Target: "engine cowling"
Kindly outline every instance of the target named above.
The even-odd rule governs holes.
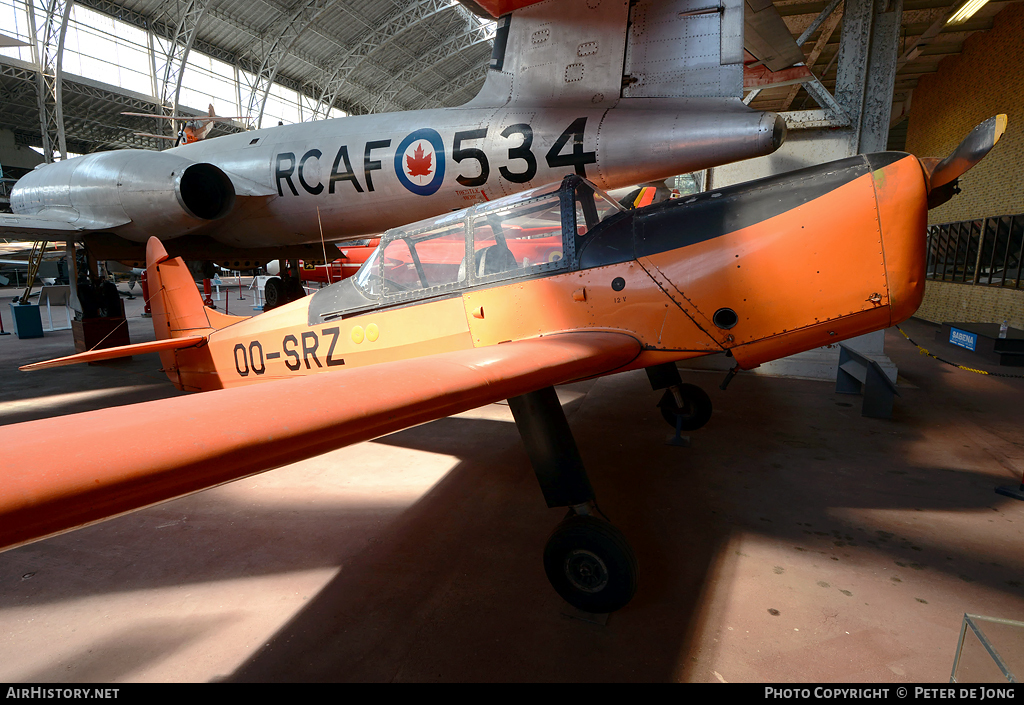
[[[88,230],[107,229],[127,239],[142,242],[154,235],[166,240],[200,230],[228,214],[234,208],[236,197],[234,186],[230,178],[223,170],[209,163],[193,162],[171,154],[139,150],[125,150],[93,154],[40,167],[18,181],[11,195],[11,209],[16,213],[58,215]]]

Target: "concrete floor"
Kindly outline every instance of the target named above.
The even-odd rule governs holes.
[[[668,433],[642,371],[564,387],[560,393],[603,509],[631,540],[639,559],[642,583],[633,602],[601,625],[573,611],[548,586],[540,560],[545,539],[564,512],[546,508],[506,406],[499,404],[407,430],[0,555],[0,682],[248,681],[796,681],[947,682],[964,612],[1024,620],[1023,503],[994,494],[994,485],[1019,483],[1024,466],[1020,400],[1024,381],[972,375],[923,357],[895,331],[887,332],[887,351],[900,368],[901,392],[891,422],[860,417],[860,398],[835,395],[831,383],[741,375],[722,393],[719,374],[684,372],[685,378],[706,388],[716,405],[713,419],[687,449],[664,445]],[[153,354],[121,364],[20,373],[16,365],[72,352],[69,330],[32,341],[0,336],[0,424],[175,395]],[[133,343],[153,337],[139,299],[127,302]],[[905,326],[926,347],[938,349],[929,324],[912,321]],[[967,353],[942,348],[940,354],[987,369]],[[253,407],[222,421],[241,425],[261,411]],[[0,314],[10,329],[9,292],[0,291]],[[114,463],[131,462],[114,448],[95,448]]]

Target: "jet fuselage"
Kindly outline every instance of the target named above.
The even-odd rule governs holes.
[[[141,244],[153,235],[165,241],[189,234],[202,234],[231,247],[253,248],[333,241],[371,233],[555,181],[573,172],[607,190],[770,153],[785,139],[785,123],[774,114],[752,111],[737,101],[628,99],[611,108],[524,107],[458,108],[357,116],[269,128],[198,142],[156,153],[138,150],[99,153],[41,167],[23,178],[10,196],[15,214],[62,216],[85,230],[108,232]]]

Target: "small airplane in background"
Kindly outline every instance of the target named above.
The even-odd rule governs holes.
[[[215,115],[214,107],[211,102],[208,107],[209,116],[170,116],[132,112],[124,112],[120,114],[133,117],[160,118],[181,123],[176,137],[136,131],[136,135],[165,140],[175,141],[175,147],[185,144],[189,144],[203,140],[208,136],[215,122],[234,120],[248,120],[248,118],[239,116],[226,117]]]
[[[982,123],[944,160],[922,160],[899,151],[862,155],[627,211],[581,175],[388,231],[356,275],[275,310],[249,318],[229,316],[206,308],[185,265],[152,237],[146,249],[156,341],[83,353],[21,368],[36,369],[158,351],[164,371],[179,390],[207,391],[200,402],[182,397],[0,427],[6,469],[0,472],[0,548],[7,548],[506,398],[549,506],[571,509],[546,544],[543,566],[553,587],[569,603],[588,612],[609,612],[627,605],[637,587],[637,562],[625,537],[599,514],[594,494],[553,385],[644,368],[655,390],[664,389],[661,410],[677,429],[699,429],[711,416],[711,401],[699,387],[681,383],[676,361],[724,351],[735,359],[737,370],[891,326],[914,314],[924,293],[927,209],[953,196],[958,177],[990,151],[1006,128],[1006,115]],[[225,428],[221,420],[253,407],[262,411],[248,423]],[[96,447],[118,447],[115,457],[94,452]]]

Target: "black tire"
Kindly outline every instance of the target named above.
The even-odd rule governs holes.
[[[286,302],[285,285],[281,278],[275,277],[267,280],[264,290],[264,311],[270,310],[279,306]]]
[[[583,611],[597,614],[608,613],[622,608],[632,599],[637,587],[637,561],[629,544],[621,532],[609,523],[593,516],[574,515],[562,521],[556,528],[545,546],[544,557],[545,572],[553,588],[566,602]]]
[[[675,430],[677,426],[677,417],[682,416],[681,430],[695,430],[701,428],[710,420],[712,412],[712,401],[705,391],[696,385],[688,384],[681,384],[680,389],[684,404],[682,409],[679,408],[671,389],[666,390],[658,405],[665,422]]]

